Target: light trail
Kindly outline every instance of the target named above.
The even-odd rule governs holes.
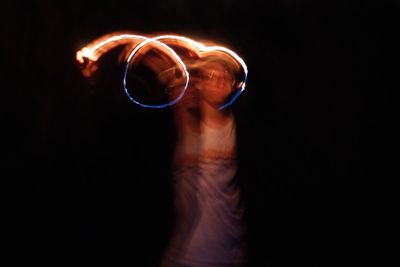
[[[248,72],[247,66],[242,58],[234,52],[226,47],[214,45],[208,46],[204,44],[183,36],[173,35],[162,35],[153,37],[149,37],[133,34],[111,34],[99,38],[76,52],[76,61],[81,65],[83,70],[86,70],[85,76],[91,76],[96,69],[86,69],[91,65],[93,66],[101,56],[117,46],[124,45],[133,45],[134,49],[129,54],[126,60],[122,80],[123,89],[128,98],[137,105],[147,108],[164,108],[175,104],[182,98],[189,84],[190,76],[185,63],[181,58],[166,42],[173,40],[181,42],[179,44],[175,43],[173,45],[178,45],[192,51],[201,58],[201,53],[213,53],[220,52],[224,53],[240,65],[243,73],[242,79],[235,83],[235,91],[225,103],[218,108],[223,109],[233,104],[244,90],[246,85]],[[173,61],[177,62],[182,67],[185,78],[185,81],[181,91],[176,97],[165,104],[159,105],[152,105],[143,103],[134,98],[129,92],[127,84],[127,77],[130,64],[133,64],[135,56],[144,46],[156,44],[167,50],[172,57]]]

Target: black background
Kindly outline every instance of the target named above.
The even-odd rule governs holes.
[[[2,4],[2,79],[2,134],[1,191],[23,193],[5,201],[2,218],[5,223],[3,239],[10,252],[16,253],[15,260],[26,259],[55,263],[75,262],[120,264],[127,261],[131,266],[156,266],[168,239],[172,224],[170,165],[173,142],[173,127],[169,110],[144,110],[129,102],[120,89],[120,68],[114,63],[117,55],[110,53],[94,84],[85,80],[74,63],[74,52],[90,41],[106,33],[122,30],[142,32],[170,32],[222,42],[235,50],[247,63],[249,70],[248,88],[235,105],[239,128],[240,181],[247,210],[246,217],[250,266],[293,266],[359,265],[360,261],[372,257],[364,252],[371,235],[365,209],[367,205],[361,193],[361,185],[370,178],[378,180],[389,173],[387,114],[391,111],[390,92],[398,87],[395,68],[398,43],[394,40],[398,19],[398,6],[356,1],[241,1],[237,0],[205,1],[149,1],[92,2],[74,1],[16,1]]]

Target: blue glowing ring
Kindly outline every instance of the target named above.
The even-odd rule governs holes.
[[[189,74],[184,63],[174,50],[173,50],[168,46],[154,39],[147,39],[136,46],[131,52],[128,57],[124,70],[122,84],[125,93],[130,100],[136,104],[142,107],[147,108],[155,108],[159,109],[174,105],[176,103],[182,98],[186,91],[189,81]],[[142,103],[137,100],[128,92],[127,81],[127,76],[129,68],[129,64],[134,56],[139,50],[150,42],[154,42],[162,46],[168,50],[176,59],[182,67],[184,71],[186,79],[185,84],[182,90],[176,98],[170,101],[165,104],[159,105],[154,105],[146,104]]]

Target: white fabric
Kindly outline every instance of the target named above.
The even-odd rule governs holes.
[[[175,169],[174,178],[175,204],[177,219],[177,223],[175,231],[164,258],[161,267],[188,267],[239,266],[242,261],[243,255],[241,239],[241,224],[242,210],[238,207],[239,193],[233,182],[237,167],[235,161],[236,127],[233,120],[221,129],[214,129],[205,125],[201,125],[201,134],[196,136],[196,134],[185,135],[185,140],[179,141],[175,155]]]

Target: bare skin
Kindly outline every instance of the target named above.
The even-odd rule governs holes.
[[[229,124],[234,122],[234,116],[232,110],[228,108],[219,111],[219,108],[226,100],[232,91],[234,80],[233,75],[229,73],[220,63],[212,62],[208,62],[202,67],[201,71],[191,76],[190,83],[182,99],[172,107],[175,121],[175,125],[177,133],[177,146],[190,146],[191,156],[199,156],[201,144],[199,140],[193,140],[195,134],[198,136],[203,132],[201,125],[205,125],[216,130],[220,129]],[[175,98],[179,89],[170,91],[170,97]],[[229,152],[233,158],[235,150]],[[210,150],[218,150],[217,146],[216,148]]]

